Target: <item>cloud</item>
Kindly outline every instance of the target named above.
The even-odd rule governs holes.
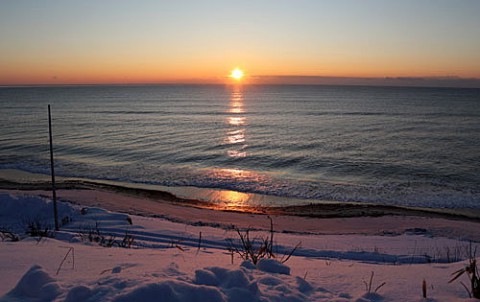
[[[253,83],[258,84],[277,84],[310,85],[360,85],[383,86],[403,86],[426,87],[447,87],[470,88],[480,88],[480,79],[476,78],[463,78],[454,76],[436,77],[385,77],[381,78],[342,77],[314,76],[304,76],[290,75],[278,76],[267,75],[252,77]]]

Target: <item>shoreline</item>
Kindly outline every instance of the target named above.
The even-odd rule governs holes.
[[[460,239],[468,241],[480,242],[480,235],[477,231],[480,225],[480,209],[425,209],[361,203],[348,203],[328,202],[272,207],[246,206],[240,202],[227,205],[190,198],[179,197],[171,192],[159,190],[160,186],[136,184],[124,184],[107,181],[94,181],[59,177],[57,185],[57,199],[82,206],[103,208],[110,211],[154,218],[158,218],[193,226],[208,226],[227,230],[234,228],[268,231],[270,227],[270,216],[273,220],[275,232],[317,235],[342,235],[355,234],[377,236],[395,236],[412,234]],[[19,175],[6,179],[4,169],[0,175],[0,194],[19,195],[33,195],[51,198],[51,184],[48,180],[48,175],[34,174],[20,171]],[[239,192],[219,190],[232,198],[238,197]],[[200,188],[185,188],[196,192],[203,192]],[[177,187],[176,190],[182,190],[186,187]]]
[[[395,236],[410,234],[460,239],[468,241],[480,242],[480,234],[477,230],[480,225],[478,220],[473,221],[468,219],[453,219],[449,216],[443,217],[428,215],[398,215],[335,217],[324,218],[317,217],[293,215],[287,215],[279,213],[250,213],[235,211],[217,210],[186,205],[157,199],[158,200],[98,189],[59,189],[56,194],[59,200],[82,206],[103,208],[110,211],[152,218],[158,218],[193,226],[207,226],[229,230],[233,228],[267,231],[271,230],[269,216],[273,219],[275,232],[314,235],[349,235],[353,234],[377,236]],[[31,195],[51,198],[51,192],[44,190],[10,190],[0,189],[0,194],[7,194],[17,196]]]
[[[325,219],[340,218],[399,216],[442,218],[453,220],[463,220],[475,222],[480,222],[480,209],[465,208],[434,208],[408,207],[357,202],[344,202],[309,200],[301,200],[294,198],[279,197],[216,189],[209,189],[190,187],[167,187],[158,185],[138,184],[104,180],[94,180],[65,177],[57,177],[56,191],[63,191],[65,196],[71,196],[65,192],[76,191],[109,192],[116,195],[123,195],[138,199],[139,204],[148,200],[157,203],[168,203],[173,205],[224,212],[234,212],[246,214],[252,214],[317,218]],[[48,175],[25,172],[20,170],[0,169],[0,191],[42,192],[42,195],[51,195],[51,183]],[[278,202],[271,206],[262,205],[270,200],[283,200],[282,205]],[[143,213],[146,214],[155,215],[160,213]]]

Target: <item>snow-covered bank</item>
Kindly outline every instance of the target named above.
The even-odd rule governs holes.
[[[0,193],[0,227],[22,235],[24,239],[18,242],[0,241],[0,301],[260,301],[469,301],[467,293],[458,282],[448,284],[451,273],[465,266],[470,242],[435,236],[426,229],[412,228],[403,233],[380,236],[355,234],[341,235],[318,235],[291,233],[274,233],[275,252],[279,257],[288,252],[300,241],[302,245],[284,265],[273,259],[263,260],[255,266],[229,253],[227,238],[237,239],[237,235],[232,229],[172,222],[164,219],[116,213],[93,207],[76,206],[61,202],[60,217],[65,219],[60,232],[55,233],[55,238],[38,239],[24,236],[25,222],[36,221],[47,228],[52,225],[49,211],[51,204],[48,199],[39,197],[18,197]],[[97,231],[105,237],[120,242],[127,234],[135,238],[131,248],[105,248],[90,240],[88,236]],[[422,299],[422,280],[427,282],[427,300]],[[374,274],[370,295],[367,289],[372,271]],[[263,231],[255,231],[250,236],[269,236]],[[385,282],[375,294],[375,289]],[[274,217],[275,230],[278,222]],[[465,276],[463,282],[469,284]]]

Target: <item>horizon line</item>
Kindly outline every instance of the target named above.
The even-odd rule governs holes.
[[[227,81],[223,78],[193,78],[182,80],[178,79],[174,80],[161,81],[129,82],[92,82],[36,83],[0,84],[0,88],[15,87],[21,87],[84,86],[120,86],[165,85],[230,85],[234,84],[247,85],[324,85],[351,86],[373,86],[416,87],[480,88],[480,78],[472,77],[467,78],[456,76],[396,76],[374,77],[334,76],[298,75],[247,75],[244,81],[238,83]]]

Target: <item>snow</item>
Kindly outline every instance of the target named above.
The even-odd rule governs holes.
[[[19,299],[36,298],[40,300],[52,300],[60,294],[60,290],[59,286],[52,277],[39,266],[35,265],[30,268],[20,280],[13,290],[8,294],[13,297],[18,297]]]
[[[290,275],[290,268],[274,259],[267,259],[263,258],[265,259],[260,259],[257,264],[257,268],[262,271],[272,273]]]
[[[0,243],[0,301],[119,301],[370,301],[473,301],[459,282],[448,283],[452,273],[466,265],[470,243],[462,239],[441,237],[427,229],[421,232],[408,230],[396,235],[332,234],[274,233],[274,254],[278,257],[260,259],[256,265],[228,251],[228,243],[239,239],[233,229],[176,222],[161,218],[139,216],[109,211],[98,207],[88,207],[59,202],[59,215],[64,221],[60,231],[54,233],[51,214],[52,202],[46,197],[21,194],[0,193],[0,229],[18,233],[22,240],[14,243],[6,239]],[[46,238],[33,238],[25,235],[25,222],[39,221],[41,226],[49,230]],[[96,235],[115,243],[112,247],[105,247],[90,239]],[[127,234],[135,239],[130,248],[118,247]],[[271,236],[268,230],[251,230],[250,237]],[[289,260],[282,264],[282,260],[300,241],[301,244]],[[422,298],[422,280],[427,282],[427,299]],[[368,293],[369,282],[372,288]]]

